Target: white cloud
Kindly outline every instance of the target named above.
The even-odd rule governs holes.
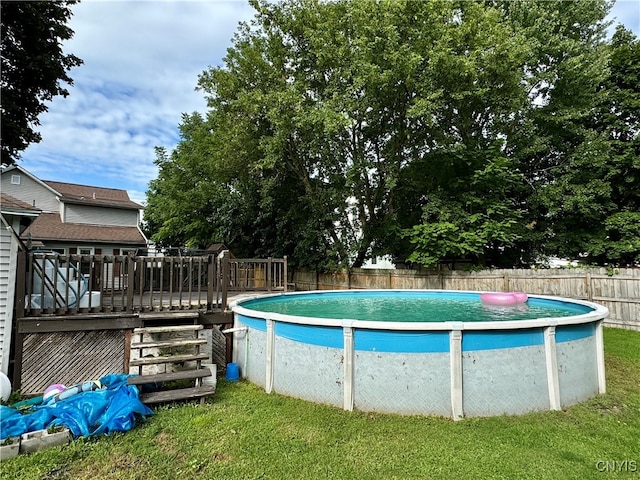
[[[170,151],[178,141],[178,128],[182,114],[206,110],[206,102],[201,92],[195,92],[197,76],[210,66],[221,65],[239,22],[249,20],[253,15],[253,9],[244,1],[98,1],[86,0],[72,7],[73,15],[69,23],[76,35],[62,47],[65,53],[72,53],[84,60],[84,64],[69,72],[74,81],[67,98],[57,97],[49,104],[49,112],[40,116],[43,142],[31,145],[24,153],[21,165],[43,179],[128,189],[131,197],[142,202],[148,183],[156,174],[154,146],[164,146]]]

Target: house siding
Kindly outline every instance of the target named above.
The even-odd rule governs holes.
[[[5,194],[7,194],[45,212],[59,212],[59,204],[55,194],[53,192],[37,182],[24,173],[17,171],[10,171],[5,174],[1,175],[1,191]],[[20,185],[11,184],[11,179],[12,175],[20,175]]]
[[[0,371],[8,376],[9,358],[10,352],[15,288],[15,278],[17,255],[18,243],[5,226],[4,217],[1,223],[0,236]]]
[[[115,255],[126,255],[129,253],[137,254],[142,246],[132,245],[128,246],[124,245],[120,245],[116,247],[112,244],[86,242],[82,243],[70,243],[49,241],[44,249],[52,249],[64,255],[76,255],[80,254],[80,249],[91,248],[94,255],[114,256]]]
[[[107,208],[83,205],[71,204],[65,203],[63,222],[110,226],[138,226],[138,210],[119,209],[111,207]]]

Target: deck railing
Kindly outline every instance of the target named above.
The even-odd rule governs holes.
[[[129,313],[178,310],[202,310],[209,311],[227,308],[228,291],[286,291],[287,285],[286,257],[282,259],[231,259],[228,252],[218,255],[167,257],[153,257],[90,255],[64,255],[48,252],[32,252],[19,255],[17,294],[16,302],[18,317],[29,317],[45,315],[70,315],[92,313]]]
[[[229,259],[229,291],[287,291],[287,257],[281,259],[269,257],[268,259]]]

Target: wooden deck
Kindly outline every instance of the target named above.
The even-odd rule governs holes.
[[[143,257],[84,255],[61,255],[54,253],[20,253],[18,257],[16,291],[16,318],[56,315],[80,315],[90,313],[131,313],[186,310],[203,310],[210,311],[225,310],[233,293],[274,292],[287,292],[287,259],[231,259],[227,251],[223,256],[208,255],[199,257]]]
[[[19,253],[17,269],[14,350],[11,367],[13,387],[26,395],[39,395],[52,383],[72,384],[99,378],[110,373],[129,372],[132,367],[148,378],[131,380],[131,384],[142,385],[193,382],[182,393],[144,392],[146,401],[154,403],[183,398],[201,398],[212,394],[211,389],[202,382],[210,373],[200,365],[205,361],[225,366],[232,358],[231,335],[222,334],[221,330],[233,323],[233,316],[227,305],[234,300],[263,293],[287,291],[286,259],[231,259],[228,255],[187,258],[123,257],[64,255],[49,253]],[[206,331],[207,344],[201,339],[134,338],[136,329],[171,328],[197,325]],[[149,349],[153,358],[131,353],[143,347]],[[185,362],[188,370],[174,371],[181,362]],[[166,354],[171,347],[181,352],[177,354]],[[76,296],[74,292],[88,292]],[[153,372],[151,366],[160,367]],[[195,351],[184,352],[189,347]]]

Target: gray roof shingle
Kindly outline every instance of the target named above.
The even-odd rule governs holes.
[[[130,199],[126,190],[82,185],[60,182],[44,180],[44,183],[62,195],[62,201],[70,203],[78,203],[107,206],[116,206],[121,208],[134,209],[142,209],[143,207]]]
[[[22,239],[31,238],[32,240],[49,241],[95,242],[134,245],[139,245],[144,246],[146,242],[144,237],[138,228],[134,226],[106,226],[70,223],[62,223],[58,214],[52,213],[42,213],[21,235]]]

